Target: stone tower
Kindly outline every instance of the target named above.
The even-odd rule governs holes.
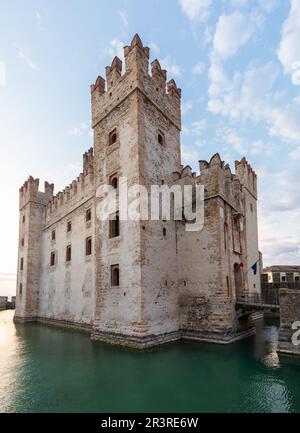
[[[40,274],[41,256],[41,244],[42,232],[44,224],[45,210],[46,206],[52,198],[54,185],[45,181],[44,192],[39,192],[39,179],[34,179],[31,175],[20,189],[19,194],[19,247],[17,277],[17,300],[15,316],[15,320],[28,321],[35,321],[38,310]]]
[[[125,63],[125,72],[122,76],[122,61],[116,57],[111,66],[106,68],[106,92],[104,79],[99,77],[91,89],[92,95],[92,118],[94,134],[96,189],[116,178],[127,177],[128,187],[135,185],[142,185],[148,188],[154,184],[158,185],[170,183],[171,174],[180,168],[180,137],[181,119],[180,102],[181,92],[173,80],[166,82],[167,74],[156,59],[151,65],[151,75],[149,75],[149,48],[144,47],[139,36],[135,35],[130,46],[124,47]],[[95,237],[96,265],[96,284],[97,288],[93,337],[109,341],[117,341],[135,345],[147,344],[154,338],[159,339],[162,334],[164,341],[172,339],[178,330],[178,312],[176,291],[175,228],[173,221],[123,221],[120,215],[120,236],[110,237],[110,221],[97,221]],[[119,284],[116,288],[111,285],[111,274],[117,266],[119,270]],[[104,197],[97,197],[98,207]]]
[[[261,292],[260,267],[260,259],[258,249],[258,226],[257,203],[257,175],[245,158],[240,161],[235,161],[235,170],[238,178],[242,184],[245,220],[245,230],[246,236],[245,238],[247,254],[246,262],[247,266],[247,287],[250,292],[259,294]],[[256,273],[252,272],[251,268],[256,262],[257,268]]]

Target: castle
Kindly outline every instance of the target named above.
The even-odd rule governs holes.
[[[217,153],[208,161],[199,161],[200,174],[193,173],[190,167],[181,165],[180,137],[181,125],[181,91],[173,80],[167,82],[167,72],[162,69],[158,60],[152,61],[149,75],[149,48],[144,47],[139,36],[135,35],[130,46],[124,47],[125,71],[122,75],[122,62],[117,56],[106,70],[106,82],[100,75],[91,87],[92,123],[94,138],[93,148],[83,155],[83,172],[63,191],[54,195],[54,185],[45,181],[44,192],[39,191],[39,179],[29,178],[20,189],[20,211],[16,309],[15,321],[23,322],[34,321],[88,329],[93,339],[140,348],[144,348],[181,338],[224,343],[231,342],[254,332],[251,324],[237,317],[235,303],[239,293],[260,293],[260,275],[250,269],[259,260],[257,225],[257,179],[255,173],[245,158],[235,162],[235,174]],[[120,177],[126,177],[130,186],[137,184],[148,188],[152,185],[204,186],[204,227],[198,231],[187,231],[184,222],[172,219],[122,221],[117,212],[112,220],[102,220],[97,217],[97,208],[105,198],[105,194],[97,194],[98,188],[107,183],[118,191]]]

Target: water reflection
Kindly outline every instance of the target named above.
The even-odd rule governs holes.
[[[300,364],[293,359],[288,362],[278,358],[276,351],[278,332],[277,324],[267,320],[257,322],[257,335],[229,346],[184,342],[167,345],[147,352],[134,351],[91,342],[86,334],[39,325],[15,326],[12,321],[13,311],[0,312],[0,329],[5,336],[1,338],[0,355],[0,412],[111,412],[115,411],[168,412],[291,412],[300,411]]]
[[[0,411],[4,412],[8,411],[20,389],[20,383],[22,383],[22,370],[24,342],[22,338],[18,338],[16,328],[12,322],[13,311],[9,310],[0,313],[0,373],[1,377],[0,388]]]

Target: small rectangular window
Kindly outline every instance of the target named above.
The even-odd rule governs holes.
[[[56,232],[54,229],[51,234],[51,239],[53,242],[56,238]]]
[[[110,216],[109,225],[109,237],[111,238],[118,237],[120,234],[119,215],[119,214],[118,210],[115,214]]]
[[[22,295],[22,283],[20,283],[19,288],[19,294]]]
[[[25,259],[21,258],[20,263],[20,270],[22,271],[24,268],[24,260]]]
[[[109,145],[112,145],[117,142],[117,131],[115,128],[114,130],[110,132],[109,137]]]
[[[23,223],[25,223],[25,215],[23,215],[22,220]]]
[[[300,277],[299,276],[295,276],[295,282],[299,282],[300,281]]]
[[[88,209],[86,212],[86,222],[92,221],[91,220],[91,209]]]
[[[24,238],[22,238],[21,243],[22,248],[24,245]]]
[[[71,245],[68,245],[66,248],[66,261],[69,262],[71,261],[71,250],[72,252],[71,247]]]
[[[50,265],[53,266],[55,265],[56,257],[56,256],[55,252],[51,252],[50,261]]]
[[[71,232],[72,228],[72,223],[73,222],[69,221],[67,223],[67,232]]]
[[[119,265],[117,264],[111,266],[111,286],[119,286],[120,281],[119,280]]]
[[[285,282],[286,280],[286,276],[282,276],[281,279],[282,282]]]
[[[86,256],[88,256],[92,254],[92,237],[88,237],[87,239],[86,237]]]

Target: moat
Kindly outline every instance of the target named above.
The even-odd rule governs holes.
[[[229,346],[183,342],[171,344],[150,351],[140,352],[91,342],[88,334],[35,324],[26,326],[16,325],[12,322],[14,311],[0,311],[0,412],[124,412],[128,411],[145,412],[218,412],[300,412],[300,359],[285,357],[278,358],[276,353],[277,335],[277,326],[269,320],[257,322],[257,335]]]

